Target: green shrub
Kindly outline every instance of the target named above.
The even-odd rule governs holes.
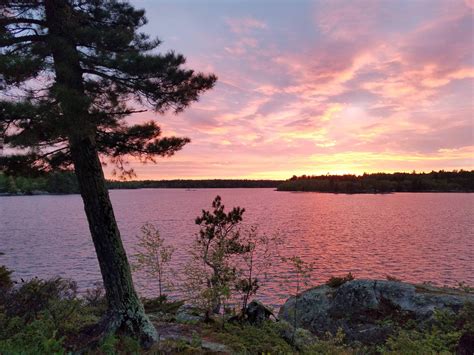
[[[281,338],[277,328],[273,322],[267,321],[258,326],[244,325],[236,325],[230,324],[225,326],[225,330],[218,329],[217,339],[227,345],[238,353],[259,354],[278,354],[282,353],[287,354],[294,352],[292,348],[283,338]]]
[[[35,320],[28,324],[24,324],[22,319],[18,317],[0,320],[0,328],[4,328],[1,333],[2,337],[0,340],[0,353],[5,355],[14,354],[64,354],[63,343],[64,339],[59,337],[53,321],[51,318],[46,318]]]
[[[162,297],[156,297],[158,298],[146,299],[142,299],[143,304],[146,312],[149,313],[156,313],[160,312],[170,314],[176,314],[177,310],[184,304],[184,301],[172,301]]]
[[[463,333],[474,330],[474,305],[471,303],[466,303],[462,310],[457,314],[447,310],[435,310],[434,319],[430,327],[423,331],[414,329],[402,329],[395,335],[390,337],[384,346],[379,349],[383,354],[398,353],[408,354],[429,353],[454,353],[460,338]]]
[[[107,310],[108,306],[106,298],[104,289],[101,283],[96,283],[94,287],[86,290],[85,294],[82,297],[84,305],[88,311],[99,317],[103,315]]]
[[[466,332],[470,332],[474,333],[474,303],[472,302],[467,302],[461,310],[458,315],[456,321],[456,326],[460,328],[462,331]]]
[[[3,292],[10,289],[13,286],[13,282],[11,278],[12,271],[7,268],[6,266],[2,265],[0,265],[0,291]]]
[[[334,355],[338,355],[353,354],[356,352],[344,343],[344,332],[340,328],[335,335],[328,333],[325,338],[320,338],[312,344],[308,345],[302,349],[302,354],[315,354]]]
[[[354,279],[354,275],[353,277],[352,273],[348,273],[346,276],[342,277],[331,277],[325,284],[333,288],[336,288],[340,286],[349,281],[355,280]]]
[[[116,347],[118,344],[119,340],[114,334],[110,334],[104,338],[101,344],[98,349],[100,351],[104,354],[107,355],[114,355],[116,352]]]
[[[19,287],[12,290],[5,301],[5,313],[10,317],[20,316],[27,322],[31,321],[37,318],[39,313],[44,310],[49,309],[54,302],[67,301],[71,301],[75,299],[77,294],[77,286],[75,282],[70,280],[66,280],[61,278],[55,278],[48,280],[40,280],[35,278],[27,282],[22,283]]]

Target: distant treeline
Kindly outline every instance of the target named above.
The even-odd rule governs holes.
[[[428,173],[382,173],[364,174],[360,176],[352,175],[334,175],[308,176],[304,175],[299,177],[295,176],[279,185],[277,191],[307,191],[341,193],[379,193],[402,192],[474,192],[474,171],[445,171],[441,170]]]
[[[283,182],[282,180],[264,180],[230,179],[212,179],[208,180],[154,180],[132,181],[108,181],[108,185],[109,189],[127,189],[150,188],[230,188],[275,188]]]
[[[279,191],[307,191],[341,193],[378,193],[401,192],[474,192],[474,171],[433,171],[429,173],[383,173],[365,174],[361,176],[351,175],[294,176],[290,179],[285,181],[279,180],[242,180],[220,179],[198,180],[154,180],[132,181],[107,181],[108,189],[166,188],[186,188],[190,189],[209,188],[275,188]],[[0,172],[0,193],[7,194],[37,194],[41,193],[64,194],[71,194],[79,192],[77,181],[73,172],[57,172],[40,177],[33,178],[6,176]]]
[[[57,172],[39,177],[21,177],[7,176],[1,173],[0,174],[0,193],[7,194],[37,194],[41,193],[66,194],[73,194],[79,192],[77,180],[75,174],[71,172]]]
[[[61,194],[73,194],[79,192],[76,176],[71,172],[56,172],[40,177],[31,178],[7,176],[0,173],[0,193],[7,194],[38,194],[42,193]],[[191,188],[195,189],[202,188],[276,188],[283,180],[251,180],[211,179],[209,180],[155,180],[133,181],[107,181],[107,185],[109,189],[129,189],[152,188]]]

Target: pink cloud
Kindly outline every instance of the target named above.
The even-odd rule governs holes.
[[[220,32],[210,31],[202,35],[209,47],[192,53],[190,67],[208,68],[219,75],[219,81],[214,90],[204,95],[201,101],[179,116],[168,115],[159,119],[164,125],[164,132],[192,137],[192,143],[170,160],[138,170],[139,176],[182,177],[272,177],[284,178],[300,173],[352,172],[466,168],[474,168],[473,141],[473,68],[472,10],[463,0],[450,2],[420,1],[415,2],[343,1],[314,2],[306,11],[307,15],[293,18],[273,10],[225,19]],[[297,26],[306,20],[304,28]],[[303,5],[296,3],[290,9]]]

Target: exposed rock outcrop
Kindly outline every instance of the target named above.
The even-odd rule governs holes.
[[[333,288],[326,285],[318,286],[303,292],[296,297],[289,298],[279,311],[279,317],[294,325],[295,310],[296,306],[296,326],[306,329],[317,335],[322,335],[329,331],[334,334],[341,328],[349,341],[358,341],[369,344],[384,341],[393,330],[393,324],[402,324],[410,320],[415,321],[418,327],[423,328],[432,318],[435,309],[447,309],[454,312],[458,312],[466,302],[474,302],[474,295],[453,289],[441,288],[425,285],[414,285],[396,281],[374,280],[354,280],[345,283],[337,288]]]
[[[260,301],[254,300],[248,304],[246,311],[246,317],[248,321],[252,324],[258,324],[264,321],[269,319],[270,317],[274,315],[272,310],[268,307],[263,304]]]

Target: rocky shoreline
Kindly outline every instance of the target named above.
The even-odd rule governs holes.
[[[382,343],[392,334],[397,326],[412,322],[416,329],[422,330],[431,323],[436,312],[445,311],[457,313],[468,303],[474,303],[474,294],[451,288],[441,288],[428,285],[415,285],[398,281],[356,279],[345,283],[338,287],[332,287],[325,285],[314,287],[288,299],[279,311],[279,318],[306,330],[318,336],[322,336],[328,332],[335,335],[339,328],[343,331],[348,341],[369,344]]]

